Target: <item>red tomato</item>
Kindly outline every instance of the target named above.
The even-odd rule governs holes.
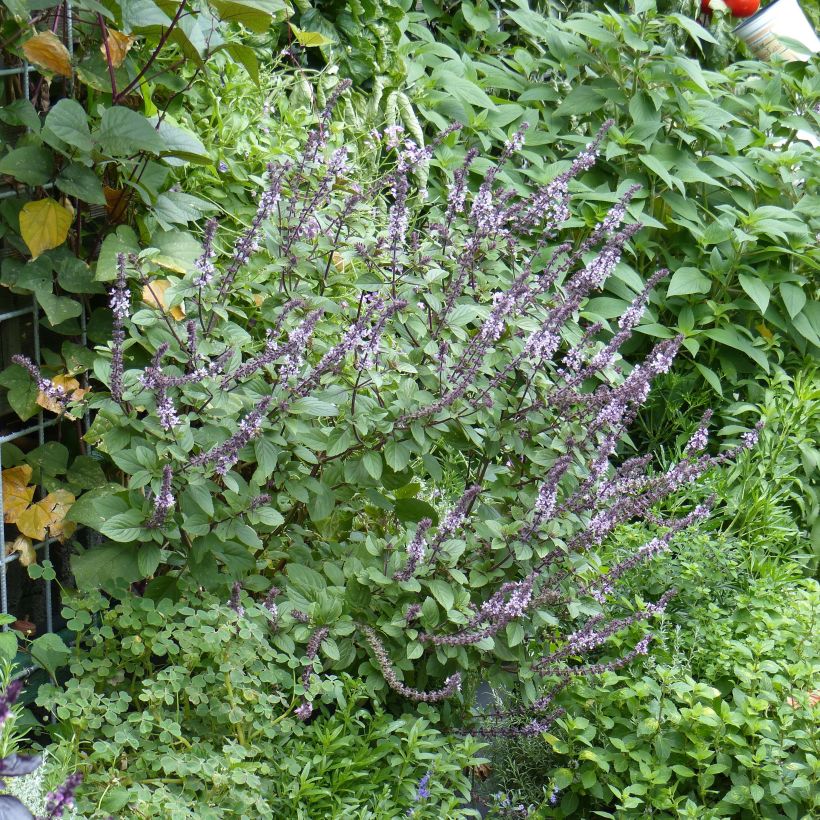
[[[735,18],[743,18],[751,16],[759,10],[760,6],[760,0],[723,0]],[[707,14],[711,12],[710,4],[710,0],[701,0],[701,11]]]

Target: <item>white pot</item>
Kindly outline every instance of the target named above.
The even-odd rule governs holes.
[[[807,60],[806,54],[796,50],[781,41],[781,37],[801,43],[809,53],[816,53],[820,51],[820,40],[797,0],[775,0],[735,28],[734,33],[745,42],[757,57],[766,60],[776,53],[790,60]]]

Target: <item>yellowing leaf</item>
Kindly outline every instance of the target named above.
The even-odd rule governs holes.
[[[15,523],[20,515],[29,506],[36,488],[28,485],[32,474],[32,468],[27,465],[22,465],[2,471],[3,514],[5,523]]]
[[[345,271],[346,262],[343,256],[339,253],[334,251],[331,258],[334,266],[341,272]]]
[[[108,35],[106,39],[112,65],[118,69],[123,63],[128,52],[133,45],[136,38],[110,28],[106,31]],[[106,43],[100,45],[100,50],[103,56],[106,57]]]
[[[34,259],[47,250],[58,247],[65,241],[72,221],[72,213],[50,197],[40,200],[27,203],[20,212],[19,219],[21,234]]]
[[[39,68],[68,77],[72,76],[70,55],[67,49],[60,39],[53,32],[45,31],[35,35],[24,43],[22,49],[27,59]]]
[[[67,375],[61,374],[51,379],[52,383],[63,389],[66,393],[71,401],[79,401],[89,392],[89,388],[81,388],[77,379]],[[62,405],[41,391],[39,391],[36,401],[38,405],[58,415],[65,413]],[[75,420],[76,417],[66,411],[65,416],[70,420]]]
[[[305,47],[319,47],[332,45],[332,41],[322,34],[318,32],[307,31],[303,30],[292,24],[289,24],[299,44]]]
[[[22,566],[27,567],[36,562],[36,552],[30,539],[21,535],[7,546],[7,555],[12,555],[15,551],[20,553],[19,561]]]
[[[767,341],[771,341],[773,339],[773,335],[771,331],[765,324],[761,322],[755,327],[759,332]]]
[[[72,534],[76,527],[74,523],[64,521],[65,516],[75,500],[74,496],[66,490],[59,489],[51,493],[39,502],[33,505],[20,515],[16,523],[19,530],[25,535],[36,540],[44,540],[48,534],[61,540]]]
[[[165,294],[167,290],[173,284],[168,280],[155,280],[144,286],[142,292],[142,300],[152,307],[156,307],[166,312],[170,312],[170,314],[175,320],[180,321],[184,319],[185,314],[181,306],[175,306],[168,310]]]

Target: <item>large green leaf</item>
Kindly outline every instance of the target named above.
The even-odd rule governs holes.
[[[159,154],[167,148],[165,142],[148,119],[135,111],[118,105],[104,110],[97,136],[102,151],[111,157],[123,157],[144,152]]]
[[[106,202],[101,181],[97,175],[90,169],[78,163],[71,163],[61,172],[56,181],[57,188],[67,195],[76,197],[82,201],[90,204],[105,205]]]
[[[0,175],[8,175],[28,185],[37,186],[44,185],[50,178],[53,172],[53,156],[48,150],[37,146],[25,146],[11,151],[0,159]]]
[[[136,547],[127,545],[110,543],[91,548],[80,554],[71,557],[71,568],[78,587],[81,591],[89,591],[100,588],[107,588],[118,581],[122,584],[128,584],[141,578]]]
[[[255,33],[260,34],[267,32],[275,16],[277,21],[284,20],[291,13],[288,5],[282,0],[247,0],[243,3],[238,0],[209,0],[211,4],[222,20],[241,24]]]
[[[82,106],[74,100],[64,99],[59,101],[49,113],[45,123],[47,128],[66,144],[84,153],[90,152],[93,146],[88,120],[88,116]]]
[[[697,293],[708,293],[711,287],[711,280],[696,268],[692,267],[681,267],[674,273],[669,282],[667,293],[667,297],[682,295],[687,295]]]

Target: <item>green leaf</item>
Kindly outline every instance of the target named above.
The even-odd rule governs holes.
[[[307,396],[298,399],[287,406],[290,412],[301,415],[305,415],[318,417],[327,416],[334,416],[338,414],[338,409],[335,405],[328,402],[322,401],[311,396]]]
[[[576,85],[554,111],[555,116],[584,115],[597,111],[602,107],[604,100],[600,90],[586,85]]]
[[[14,364],[0,373],[0,386],[7,388],[6,399],[16,414],[24,421],[32,417],[41,409],[36,402],[39,392],[37,385],[26,370],[18,365]]]
[[[71,568],[79,590],[86,591],[109,587],[119,581],[123,584],[129,584],[142,578],[137,562],[137,549],[132,547],[111,543],[90,548],[83,553],[72,555],[71,560]]]
[[[710,32],[692,19],[681,14],[674,13],[668,16],[668,19],[675,21],[700,45],[701,41],[715,44],[719,43]]]
[[[756,277],[744,274],[739,274],[738,279],[743,289],[758,307],[761,313],[765,314],[769,304],[770,298],[770,292],[768,287],[763,281]]]
[[[662,160],[655,156],[639,152],[637,157],[646,167],[663,180],[669,189],[676,187],[684,194],[684,188],[681,182],[673,177]]]
[[[0,120],[14,126],[22,126],[35,133],[40,132],[41,124],[40,116],[30,101],[24,99],[20,99],[0,107]]]
[[[675,271],[669,282],[667,293],[667,298],[674,296],[691,294],[696,293],[708,293],[711,287],[711,280],[696,268],[692,267],[681,267]]]
[[[99,532],[104,525],[116,515],[126,512],[129,508],[127,501],[118,494],[124,492],[124,488],[115,484],[109,484],[85,493],[76,500],[66,515],[66,519],[91,528]]]
[[[245,3],[238,0],[210,0],[210,3],[223,21],[239,23],[257,34],[263,34],[268,30],[274,17],[278,20],[284,20],[289,14],[289,10],[284,0],[249,0]]]
[[[48,672],[52,679],[56,677],[56,670],[68,663],[71,653],[61,637],[55,633],[46,633],[33,641],[30,647],[30,655],[35,662]]]
[[[2,0],[3,5],[7,8],[14,18],[19,22],[28,21],[30,14],[27,4],[24,0]]]
[[[61,99],[51,110],[46,117],[45,126],[61,140],[68,145],[86,154],[91,152],[93,145],[87,115],[83,107],[75,101],[70,99]]]
[[[161,551],[159,546],[153,543],[147,543],[140,547],[137,556],[137,562],[138,568],[143,578],[149,577],[153,575],[158,567],[161,559]]]
[[[449,71],[436,72],[436,77],[441,87],[446,88],[448,93],[458,99],[473,105],[490,110],[495,109],[495,104],[479,86],[466,78],[457,75]]]
[[[323,577],[317,572],[311,568],[300,564],[292,563],[288,565],[287,572],[289,586],[299,593],[305,598],[309,600],[315,600],[321,592],[325,590],[327,585]]]
[[[159,154],[167,148],[165,142],[148,120],[136,111],[120,106],[115,106],[104,111],[97,135],[101,150],[110,157],[124,157],[143,152]]]
[[[428,586],[432,594],[446,612],[453,608],[455,598],[451,585],[444,581],[436,579],[428,582]]]
[[[698,362],[695,362],[696,367],[701,373],[709,384],[718,395],[723,396],[722,384],[717,374],[710,368]]]
[[[765,353],[761,350],[754,347],[750,341],[733,328],[715,328],[704,331],[704,335],[720,343],[738,350],[745,354],[768,373],[769,371],[769,363]]]
[[[15,659],[17,652],[17,637],[15,633],[11,631],[0,632],[0,659],[11,661]]]
[[[76,197],[82,201],[90,204],[105,205],[106,202],[101,181],[93,171],[78,163],[72,163],[62,170],[56,181],[57,188],[67,195]]]
[[[362,461],[367,472],[374,480],[379,480],[382,474],[383,465],[381,456],[378,452],[367,451],[362,457]]]
[[[107,481],[106,477],[98,460],[90,456],[84,455],[79,455],[74,459],[69,472],[69,479],[73,485],[77,486],[83,489],[93,489],[102,487],[106,485]]]
[[[335,506],[335,496],[332,490],[324,484],[320,483],[312,494],[312,501],[308,503],[308,511],[312,521],[322,521],[330,516]]]
[[[255,84],[259,86],[259,66],[255,51],[249,46],[244,44],[231,42],[232,43],[225,44],[225,48],[234,60],[244,67]]]
[[[793,319],[803,310],[807,300],[806,294],[800,286],[788,283],[780,283],[779,288],[782,299],[790,318]]]
[[[0,174],[11,176],[23,183],[34,186],[42,186],[51,178],[53,171],[53,156],[49,151],[43,148],[34,146],[25,146],[11,151],[0,159]]]
[[[210,165],[213,161],[207,149],[194,133],[165,119],[157,126],[158,117],[153,117],[148,120],[152,126],[157,128],[157,132],[165,144],[159,154],[171,165],[181,165],[187,162]]]
[[[410,447],[404,442],[399,442],[392,439],[385,444],[384,451],[385,460],[388,466],[395,472],[401,472],[409,464],[411,453]]]
[[[417,522],[425,518],[431,519],[434,525],[438,523],[438,515],[436,511],[429,503],[417,498],[402,498],[395,501],[394,512],[401,522]]]
[[[130,543],[140,540],[144,533],[145,516],[140,510],[130,509],[111,517],[99,528],[100,532],[115,541],[122,543]]]
[[[43,309],[51,326],[54,327],[72,318],[80,316],[82,312],[82,304],[78,301],[69,297],[57,296],[51,293],[37,292],[36,297],[38,302]]]

